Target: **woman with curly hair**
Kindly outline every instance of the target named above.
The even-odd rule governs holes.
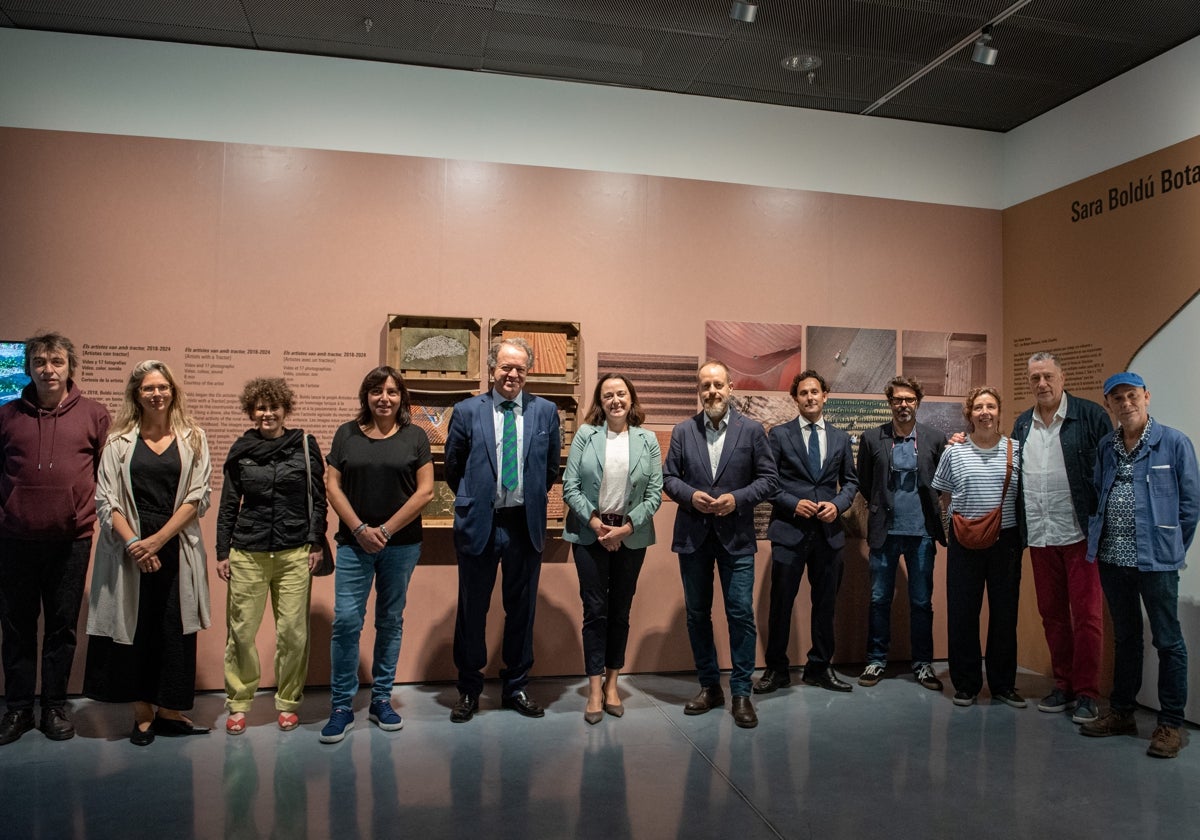
[[[297,728],[309,657],[309,613],[311,574],[321,559],[326,520],[323,459],[314,437],[284,425],[294,406],[294,392],[282,378],[258,378],[245,383],[240,404],[254,426],[233,443],[223,467],[224,478],[217,520],[217,574],[228,583],[225,675],[228,715],[225,731],[232,735],[242,734],[261,675],[256,639],[268,595],[271,599],[276,635],[275,672],[277,723],[284,732]]]
[[[156,735],[173,736],[208,733],[183,715],[195,703],[196,633],[211,624],[205,553],[198,520],[209,506],[211,464],[205,435],[188,412],[185,397],[168,365],[150,359],[135,366],[126,385],[123,406],[100,460],[96,507],[101,526],[94,563],[87,630],[90,637],[83,693],[96,700],[133,703],[134,723],[129,740],[138,747],[150,744]]]

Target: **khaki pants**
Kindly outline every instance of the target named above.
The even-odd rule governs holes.
[[[263,617],[266,599],[270,593],[276,629],[276,651],[274,667],[276,683],[275,706],[278,711],[294,712],[301,704],[309,659],[309,608],[311,579],[308,567],[309,545],[281,551],[244,552],[234,548],[230,552],[231,577],[227,597],[228,636],[225,657],[226,704],[230,712],[248,712],[260,681],[261,669],[255,641]]]

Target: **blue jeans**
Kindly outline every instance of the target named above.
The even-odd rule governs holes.
[[[720,686],[720,677],[711,617],[713,593],[713,569],[715,564],[721,584],[730,639],[731,672],[730,691],[733,696],[749,697],[756,656],[757,635],[753,612],[754,555],[731,556],[711,539],[699,552],[679,554],[679,561],[685,601],[687,628],[701,687]]]
[[[375,554],[368,554],[357,546],[339,545],[337,550],[335,576],[335,601],[331,643],[331,704],[333,708],[352,708],[353,698],[358,689],[359,640],[364,621],[368,597],[374,580],[377,593],[375,608],[375,639],[372,668],[372,702],[390,697],[395,680],[395,672],[402,639],[403,615],[409,583],[420,556],[421,543],[388,547]]]
[[[886,664],[890,645],[891,627],[891,609],[895,587],[895,580],[900,557],[904,556],[908,580],[908,592],[910,607],[911,660],[914,670],[933,661],[933,609],[932,604],[934,563],[936,550],[934,540],[928,536],[888,535],[882,547],[871,551],[868,559],[871,583],[871,601],[869,611],[867,663]]]
[[[1099,566],[1101,582],[1113,623],[1114,647],[1113,689],[1110,699],[1112,708],[1120,712],[1131,712],[1135,709],[1143,675],[1143,622],[1141,606],[1144,603],[1152,634],[1152,642],[1159,655],[1158,690],[1159,711],[1158,723],[1172,726],[1182,726],[1187,696],[1187,651],[1178,616],[1178,571],[1144,572],[1132,567],[1123,567],[1101,562]]]

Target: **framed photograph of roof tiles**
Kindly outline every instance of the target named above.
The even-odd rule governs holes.
[[[817,370],[826,380],[832,392],[840,393],[882,395],[887,383],[897,374],[897,335],[895,330],[810,326],[807,330],[806,368]]]
[[[805,329],[800,325],[753,322],[705,321],[706,357],[722,361],[729,369],[735,389],[741,391],[789,391],[792,378],[803,369],[801,353]]]
[[[696,372],[700,362],[697,356],[656,355],[602,352],[597,355],[597,376],[617,373],[627,374],[637,391],[639,400],[646,414],[646,423],[652,425],[673,425],[694,415],[699,409]]]
[[[904,330],[902,334],[902,375],[918,380],[927,396],[965,396],[972,388],[987,383],[987,336],[980,334]]]
[[[527,377],[527,381],[538,383],[578,384],[580,380],[580,325],[576,322],[558,322],[505,319],[493,319],[490,324],[489,343],[504,338],[521,338],[528,342],[533,349],[534,363]]]
[[[443,454],[450,420],[455,405],[460,401],[478,393],[474,391],[449,392],[445,391],[430,392],[410,388],[411,417],[413,424],[423,429],[426,433],[429,440],[431,452],[435,455]]]

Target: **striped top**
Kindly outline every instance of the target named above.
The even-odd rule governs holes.
[[[934,489],[951,493],[951,510],[969,518],[976,518],[986,515],[1000,503],[1006,470],[1008,437],[1002,435],[998,444],[990,448],[981,448],[969,439],[965,444],[946,446],[931,484]],[[1003,509],[1001,521],[1002,528],[1016,527],[1016,493],[1019,464],[1018,460],[1019,444],[1013,440],[1013,471]]]

